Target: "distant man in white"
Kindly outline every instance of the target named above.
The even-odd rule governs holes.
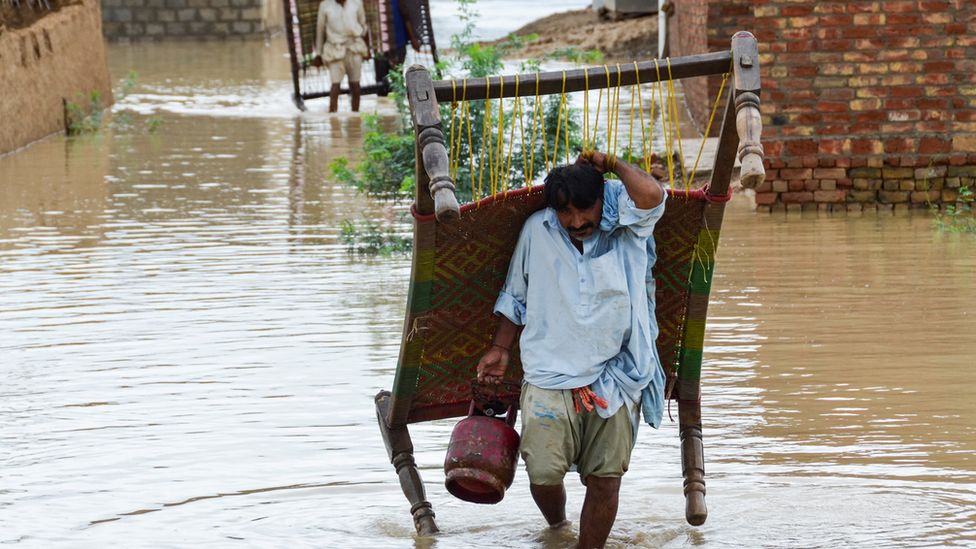
[[[353,112],[358,112],[361,92],[360,81],[362,61],[371,58],[369,39],[364,9],[361,0],[323,0],[319,6],[316,29],[315,50],[316,54],[312,64],[317,67],[327,64],[331,82],[329,112],[337,112],[339,91],[343,77],[348,76]]]

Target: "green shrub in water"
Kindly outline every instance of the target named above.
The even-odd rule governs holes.
[[[976,217],[973,210],[973,202],[976,196],[970,187],[960,187],[956,204],[943,203],[940,210],[932,206],[935,213],[935,225],[940,232],[976,234]]]

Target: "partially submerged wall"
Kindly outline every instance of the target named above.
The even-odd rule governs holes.
[[[283,18],[281,0],[102,0],[103,10],[104,34],[109,40],[214,39],[263,36],[267,29],[281,28]]]
[[[99,92],[103,106],[111,104],[112,96],[101,25],[99,0],[82,0],[43,17],[29,27],[13,30],[0,26],[0,153],[9,152],[65,128],[65,101],[87,105],[91,91]]]
[[[887,208],[957,201],[959,187],[976,185],[976,1],[956,0],[795,1],[707,0],[706,36],[703,41],[700,30],[676,24],[671,31],[689,36],[672,38],[672,56],[728,49],[731,35],[739,29],[753,32],[759,41],[763,83],[763,140],[768,168],[766,183],[756,191],[759,209],[840,209]],[[700,122],[706,119],[713,98],[721,78],[713,77],[706,83],[688,83],[689,108]],[[677,9],[700,17],[702,0],[678,3]]]

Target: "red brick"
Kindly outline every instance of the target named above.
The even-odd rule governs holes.
[[[913,152],[916,148],[915,139],[909,138],[889,138],[884,140],[884,149],[885,153],[889,154],[907,152]]]
[[[814,197],[812,192],[788,192],[781,194],[781,198],[784,203],[798,203],[813,202]]]
[[[813,169],[784,169],[780,171],[780,177],[787,179],[810,179],[813,175]]]
[[[834,180],[847,177],[847,171],[843,168],[821,168],[814,170],[813,175],[814,179],[823,179]]]
[[[788,154],[797,156],[812,155],[816,155],[818,152],[818,148],[817,141],[810,139],[800,140],[789,141],[785,143],[785,150]]]
[[[821,190],[813,193],[815,202],[830,203],[846,202],[847,190]]]
[[[923,154],[929,154],[948,153],[951,149],[951,142],[949,138],[933,137],[921,137],[919,144],[918,151]]]

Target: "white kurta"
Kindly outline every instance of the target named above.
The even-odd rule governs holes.
[[[315,49],[325,63],[343,60],[348,52],[365,57],[368,52],[364,36],[366,32],[366,21],[364,9],[361,0],[346,0],[345,5],[340,5],[334,0],[323,0],[319,6],[316,29]]]

